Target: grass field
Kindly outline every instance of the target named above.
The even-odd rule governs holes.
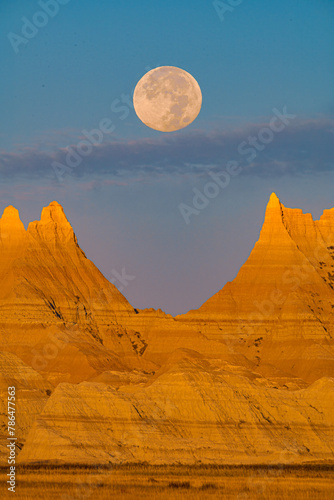
[[[64,500],[95,499],[108,500],[112,499],[123,500],[187,499],[202,500],[219,498],[242,500],[264,499],[283,500],[291,499],[316,500],[334,500],[334,465],[280,466],[167,466],[142,465],[113,466],[105,467],[42,466],[18,467],[16,491],[15,495],[7,491],[6,480],[7,469],[0,469],[1,485],[0,498],[13,498],[25,500]]]

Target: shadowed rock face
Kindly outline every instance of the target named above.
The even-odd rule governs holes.
[[[334,459],[334,346],[334,210],[326,210],[318,222],[298,209],[286,209],[273,193],[268,204],[259,240],[236,278],[197,310],[174,318],[158,310],[136,310],[83,253],[61,206],[56,201],[43,209],[40,221],[30,223],[26,232],[15,207],[6,208],[0,222],[0,368],[0,384],[3,426],[5,430],[7,385],[17,385],[17,398],[20,402],[20,462],[118,463],[145,461],[152,463],[211,463],[292,462]],[[5,460],[6,449],[1,449],[1,459]]]

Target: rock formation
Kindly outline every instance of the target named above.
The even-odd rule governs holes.
[[[180,321],[197,326],[208,338],[225,340],[232,351],[245,355],[250,361],[255,362],[259,371],[266,374],[275,367],[289,375],[302,378],[309,383],[324,375],[334,377],[333,350],[334,324],[334,210],[326,210],[319,221],[313,221],[311,214],[303,214],[301,210],[285,208],[273,192],[268,203],[264,222],[259,239],[245,264],[241,268],[236,278],[202,305],[199,309],[178,317]]]
[[[333,459],[334,441],[334,210],[326,210],[318,222],[298,209],[287,209],[272,193],[258,242],[235,279],[197,309],[175,318],[161,311],[135,309],[83,253],[61,206],[55,202],[43,209],[40,221],[31,222],[26,231],[15,208],[6,208],[0,221],[0,359],[1,425],[6,436],[6,387],[16,385],[19,413],[19,461],[26,463],[55,462],[78,463],[117,463],[145,461],[152,463],[214,463],[291,462]],[[5,461],[5,448],[0,448],[0,458]]]

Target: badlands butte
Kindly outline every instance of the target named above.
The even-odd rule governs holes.
[[[334,456],[334,209],[326,210],[318,221],[298,209],[287,209],[273,193],[266,210],[264,223],[258,240],[238,275],[198,309],[176,317],[151,309],[140,310],[133,307],[84,254],[61,206],[56,201],[43,209],[40,221],[31,222],[25,231],[17,210],[11,206],[5,209],[0,222],[0,240],[1,430],[1,463],[7,464],[7,386],[16,386],[17,416],[18,464],[117,464],[147,462],[153,464],[230,464],[332,462]]]

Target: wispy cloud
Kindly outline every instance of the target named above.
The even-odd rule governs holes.
[[[209,170],[222,168],[229,160],[236,160],[244,167],[242,176],[248,174],[270,177],[285,175],[315,174],[334,170],[334,119],[320,119],[296,120],[281,132],[276,134],[274,139],[264,150],[257,154],[254,161],[249,161],[250,155],[240,154],[239,145],[250,137],[256,137],[259,131],[268,124],[264,122],[245,125],[237,129],[211,132],[197,131],[190,133],[186,132],[164,135],[156,139],[143,139],[127,141],[113,141],[92,145],[91,152],[77,167],[72,169],[70,175],[74,178],[100,179],[105,177],[120,181],[132,178],[151,176],[192,174],[198,176],[206,175]],[[64,164],[68,148],[60,148],[52,152],[43,151],[35,146],[16,152],[0,151],[0,176],[3,180],[47,178],[55,180],[55,174],[51,166],[54,161]],[[76,145],[71,146],[74,150]]]

